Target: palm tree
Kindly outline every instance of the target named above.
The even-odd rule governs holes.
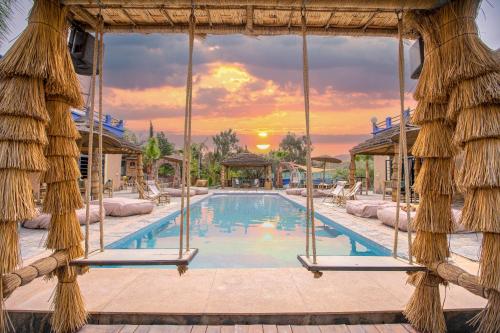
[[[0,45],[2,45],[2,43],[7,37],[8,32],[9,34],[9,20],[12,14],[14,6],[15,0],[4,0],[0,1]]]

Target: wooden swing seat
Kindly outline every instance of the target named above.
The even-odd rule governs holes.
[[[402,271],[406,272],[423,271],[427,271],[427,267],[415,264],[410,264],[402,260],[391,257],[373,256],[317,256],[317,264],[313,264],[312,260],[312,256],[308,257],[304,255],[298,255],[297,258],[306,269],[313,272],[330,271]]]
[[[176,266],[187,265],[191,262],[198,252],[198,249],[190,249],[190,251],[185,251],[179,259],[179,249],[170,248],[168,249],[107,249],[103,252],[98,251],[91,253],[87,259],[83,258],[76,259],[71,261],[69,265],[76,266],[152,266],[159,265],[170,266],[168,265]]]

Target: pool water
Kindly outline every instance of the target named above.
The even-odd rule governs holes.
[[[278,267],[295,267],[300,266],[296,256],[305,252],[305,208],[277,194],[266,195],[260,194],[215,194],[191,206],[191,215],[190,238],[191,247],[199,249],[199,253],[190,265],[191,268],[255,268]],[[316,231],[317,253],[321,255],[364,256],[390,256],[389,250],[318,214],[316,214]],[[178,248],[178,241],[180,221],[180,216],[177,212],[110,245],[109,248]]]

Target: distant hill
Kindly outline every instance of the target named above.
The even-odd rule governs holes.
[[[350,162],[350,154],[341,154],[339,155],[335,155],[334,157],[339,159],[343,162]]]

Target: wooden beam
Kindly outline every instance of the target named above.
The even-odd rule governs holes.
[[[124,15],[129,19],[134,26],[136,26],[137,25],[133,18],[130,15],[127,11],[127,10],[122,8],[121,10]]]
[[[211,27],[208,25],[200,25],[196,27],[196,32],[200,34],[225,35],[230,34],[249,34],[253,36],[264,35],[270,36],[277,35],[301,34],[301,27],[290,27],[290,28],[278,26],[274,27],[268,27],[254,26],[252,32],[249,33],[246,26],[214,25]],[[332,27],[328,29],[315,27],[308,27],[307,33],[311,35],[336,36],[358,36],[397,37],[397,29],[391,28],[367,28],[364,32],[358,28]],[[138,25],[126,25],[106,26],[104,30],[107,33],[142,33],[146,34],[155,33],[188,33],[188,25],[178,25],[174,26],[168,25]]]
[[[341,8],[359,8],[382,9],[398,10],[405,9],[429,9],[438,7],[444,4],[444,0],[407,0],[402,3],[390,0],[310,0],[306,3],[308,8],[320,7]],[[246,6],[250,4],[256,6],[292,7],[300,9],[303,2],[302,0],[289,0],[285,1],[281,0],[226,0],[223,5],[229,5]],[[63,5],[89,5],[98,6],[100,4],[104,7],[111,5],[118,5],[125,6],[134,4],[134,1],[128,0],[60,0]],[[163,6],[167,2],[164,0],[136,0],[135,2],[143,6]],[[221,0],[196,0],[196,6],[221,6]],[[169,5],[174,5],[191,7],[192,0],[168,0]]]
[[[246,29],[248,33],[249,33],[253,32],[253,28],[254,12],[253,6],[247,6],[246,11]]]
[[[92,26],[95,30],[98,24],[98,20],[90,13],[85,9],[80,6],[73,6],[71,9],[72,12],[81,17],[87,22],[92,25]]]
[[[209,26],[212,27],[212,23],[210,11],[208,7],[205,8],[207,14]]]
[[[167,19],[167,20],[172,27],[174,26],[174,23],[172,19],[167,10],[168,9],[162,8],[159,10],[164,14]]]
[[[290,11],[290,13],[288,21],[288,25],[287,26],[289,30],[291,27],[292,20],[293,18],[294,12],[293,7]]]
[[[336,11],[334,9],[331,13],[326,25],[325,26],[325,30],[328,30],[330,27],[331,22],[333,18],[335,15]]]
[[[372,22],[375,17],[378,13],[378,11],[375,11],[375,12],[371,14],[371,15],[368,19],[366,23],[363,25],[362,30],[365,31]]]

